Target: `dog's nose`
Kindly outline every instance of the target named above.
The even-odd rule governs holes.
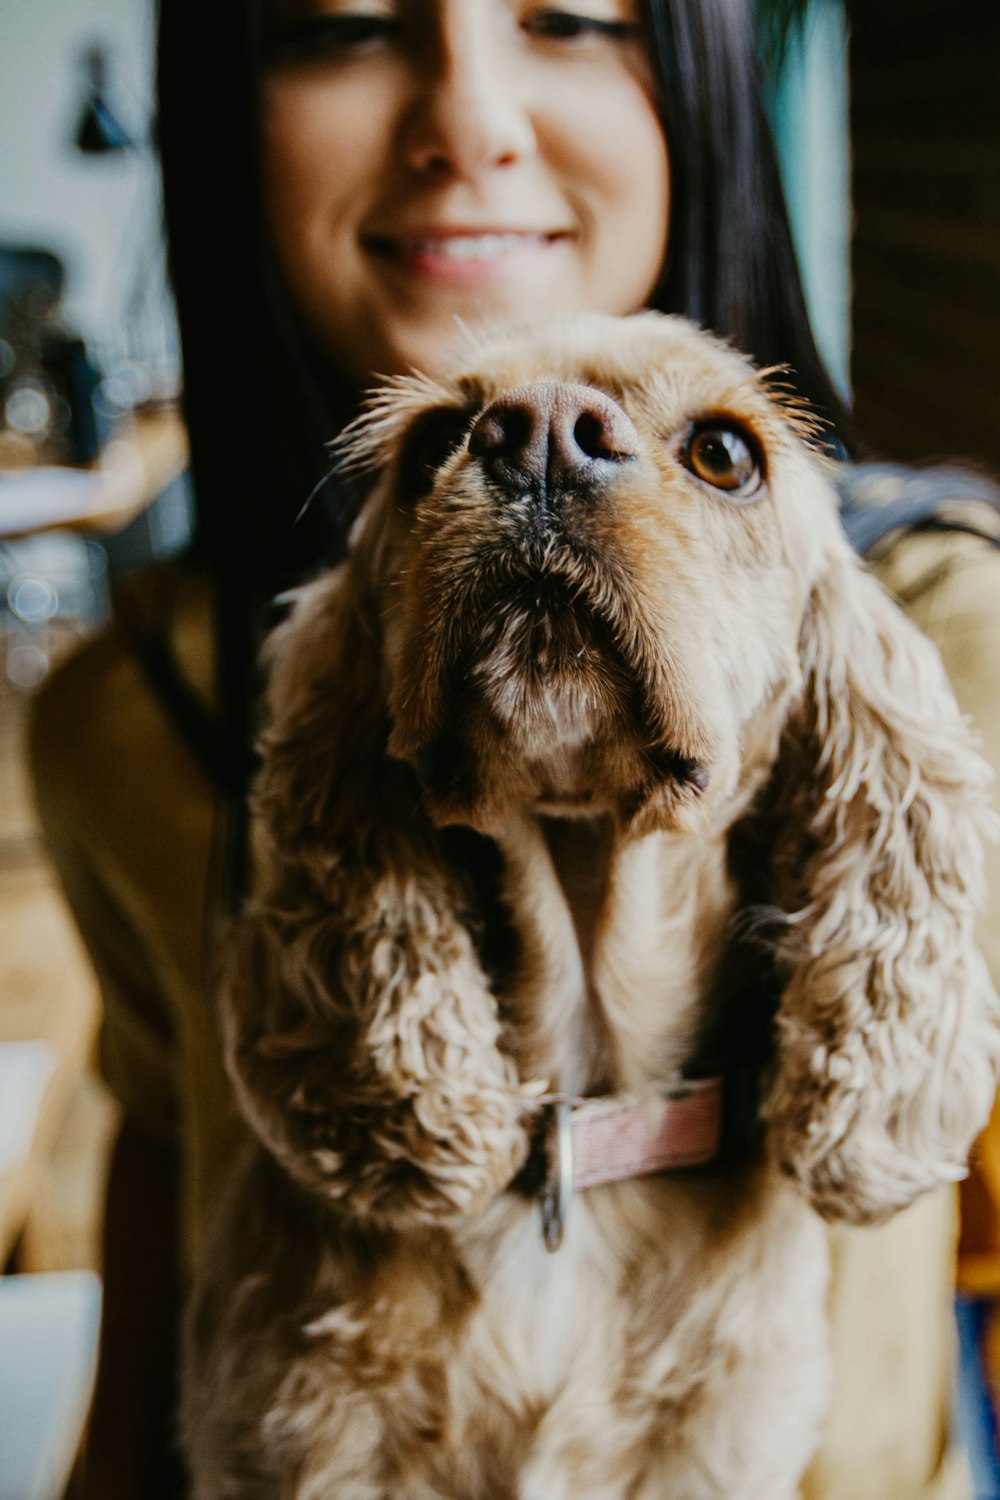
[[[485,409],[474,424],[469,439],[469,453],[480,461],[491,476],[508,488],[526,489],[538,497],[556,493],[569,487],[586,487],[605,482],[624,465],[637,459],[642,448],[638,434],[626,412],[604,393],[584,385],[538,382],[515,387]]]

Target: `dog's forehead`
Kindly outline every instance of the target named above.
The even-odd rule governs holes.
[[[536,380],[564,380],[600,388],[619,399],[653,384],[685,405],[716,401],[723,394],[758,395],[754,368],[742,357],[683,318],[647,313],[623,320],[595,313],[480,338],[452,370],[452,380],[465,399],[480,402],[491,400],[512,386]]]

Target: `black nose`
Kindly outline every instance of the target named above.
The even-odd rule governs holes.
[[[637,459],[641,450],[639,435],[627,414],[606,394],[584,385],[540,382],[517,386],[489,406],[478,418],[469,436],[469,454],[479,459],[492,478],[507,487],[529,492],[537,497],[552,496],[571,488],[583,488],[602,484],[619,471],[621,466]]]

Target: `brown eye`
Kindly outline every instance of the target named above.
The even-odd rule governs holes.
[[[471,413],[453,408],[444,408],[430,413],[419,422],[405,443],[401,457],[400,472],[403,485],[408,493],[416,498],[430,493],[438,472],[447,460],[464,442],[471,420]]]
[[[699,479],[734,498],[749,499],[757,493],[763,478],[763,463],[758,444],[750,434],[736,424],[719,420],[709,420],[694,427],[681,452],[682,463]]]

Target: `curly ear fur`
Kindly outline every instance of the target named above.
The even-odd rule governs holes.
[[[962,723],[935,651],[844,548],[816,588],[802,643],[805,696],[787,737],[777,774],[787,779],[779,864],[797,888],[782,950],[791,970],[778,1017],[778,1061],[766,1113],[773,1152],[824,1217],[877,1222],[931,1186],[963,1176],[967,1152],[993,1100],[998,1061],[997,1000],[972,935],[983,886],[981,836],[991,821],[985,793],[990,774]]]
[[[266,1144],[294,1176],[372,1223],[440,1222],[475,1210],[517,1173],[527,1149],[513,1064],[499,1051],[496,1005],[461,917],[462,894],[438,852],[436,835],[419,809],[409,769],[387,759],[379,624],[374,602],[357,592],[351,566],[305,590],[293,614],[271,641],[271,713],[257,802],[263,847],[258,894],[240,922],[223,989],[223,1022],[228,1064],[245,1113]]]

